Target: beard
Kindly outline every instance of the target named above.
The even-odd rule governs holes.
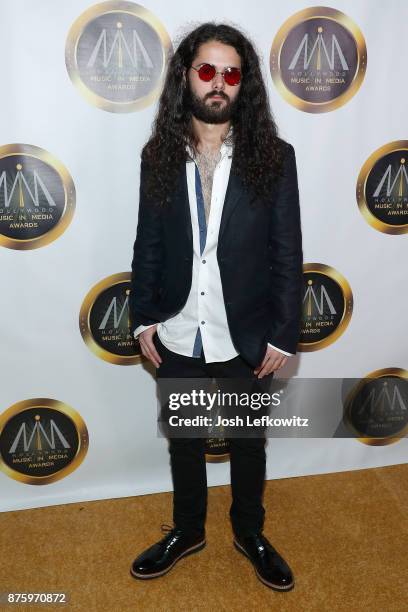
[[[189,85],[187,85],[185,93],[185,106],[197,119],[210,124],[221,124],[231,120],[238,105],[238,96],[231,102],[230,98],[222,91],[213,90],[201,98],[194,94]],[[212,100],[209,102],[206,101],[216,94],[225,99],[225,103],[220,100]]]

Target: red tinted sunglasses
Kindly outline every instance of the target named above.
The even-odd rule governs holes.
[[[198,68],[192,66],[190,67],[198,72],[198,75],[201,80],[207,82],[212,81],[216,74],[221,74],[227,84],[231,86],[235,86],[239,84],[241,79],[241,72],[238,68],[232,67],[225,68],[225,71],[216,71],[216,67],[208,63],[204,63]]]

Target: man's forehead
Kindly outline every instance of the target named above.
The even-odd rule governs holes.
[[[220,43],[214,42],[215,43],[209,42],[201,45],[195,58],[195,63],[200,63],[207,62],[220,67],[233,65],[240,66],[240,57],[234,47]]]

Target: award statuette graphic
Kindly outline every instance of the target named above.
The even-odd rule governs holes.
[[[71,222],[74,213],[76,195],[73,181],[66,167],[48,152],[34,145],[19,143],[0,146],[0,245],[14,250],[32,250],[49,244],[61,236]]]
[[[385,234],[404,234],[408,232],[408,140],[399,140],[388,143],[372,153],[361,168],[357,181],[356,196],[359,208],[365,220],[375,229]]]
[[[33,398],[17,402],[0,415],[0,468],[7,476],[25,484],[40,485],[49,484],[61,479],[76,470],[84,459],[88,450],[89,440],[87,428],[80,414],[67,404],[58,400],[47,398]]]
[[[345,104],[356,94],[364,79],[367,63],[367,54],[365,41],[361,31],[351,18],[334,8],[318,6],[301,10],[290,17],[280,28],[273,41],[270,54],[270,68],[272,78],[278,90],[287,102],[302,111],[312,113],[320,113],[334,110]]]
[[[67,37],[65,49],[65,58],[67,70],[73,84],[89,103],[104,110],[115,113],[127,113],[144,108],[153,103],[160,95],[164,81],[167,64],[172,47],[170,38],[164,27],[155,15],[142,6],[132,2],[118,0],[99,3],[88,8],[78,17],[71,27]]]
[[[346,279],[336,270],[328,265],[317,263],[309,263],[303,265],[304,273],[304,284],[303,313],[300,340],[298,346],[299,351],[307,352],[319,350],[330,345],[342,335],[347,327],[351,318],[353,307],[353,298],[351,288]]]
[[[140,351],[139,342],[130,335],[129,304],[129,298],[131,279],[131,272],[112,274],[94,285],[85,297],[80,310],[79,319],[80,332],[85,343],[96,356],[112,364],[121,365],[131,365],[140,363],[144,357]]]
[[[344,424],[355,434],[360,442],[373,446],[382,446],[397,442],[408,434],[408,371],[400,368],[384,368],[370,373],[358,382],[348,394],[344,402]]]

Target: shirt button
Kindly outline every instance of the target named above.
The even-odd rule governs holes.
[[[201,295],[204,295],[205,294],[203,290],[201,293]]]
[[[206,262],[205,258],[204,260],[203,258],[202,263],[205,264]]]
[[[205,321],[201,321],[201,324],[205,324]]]

